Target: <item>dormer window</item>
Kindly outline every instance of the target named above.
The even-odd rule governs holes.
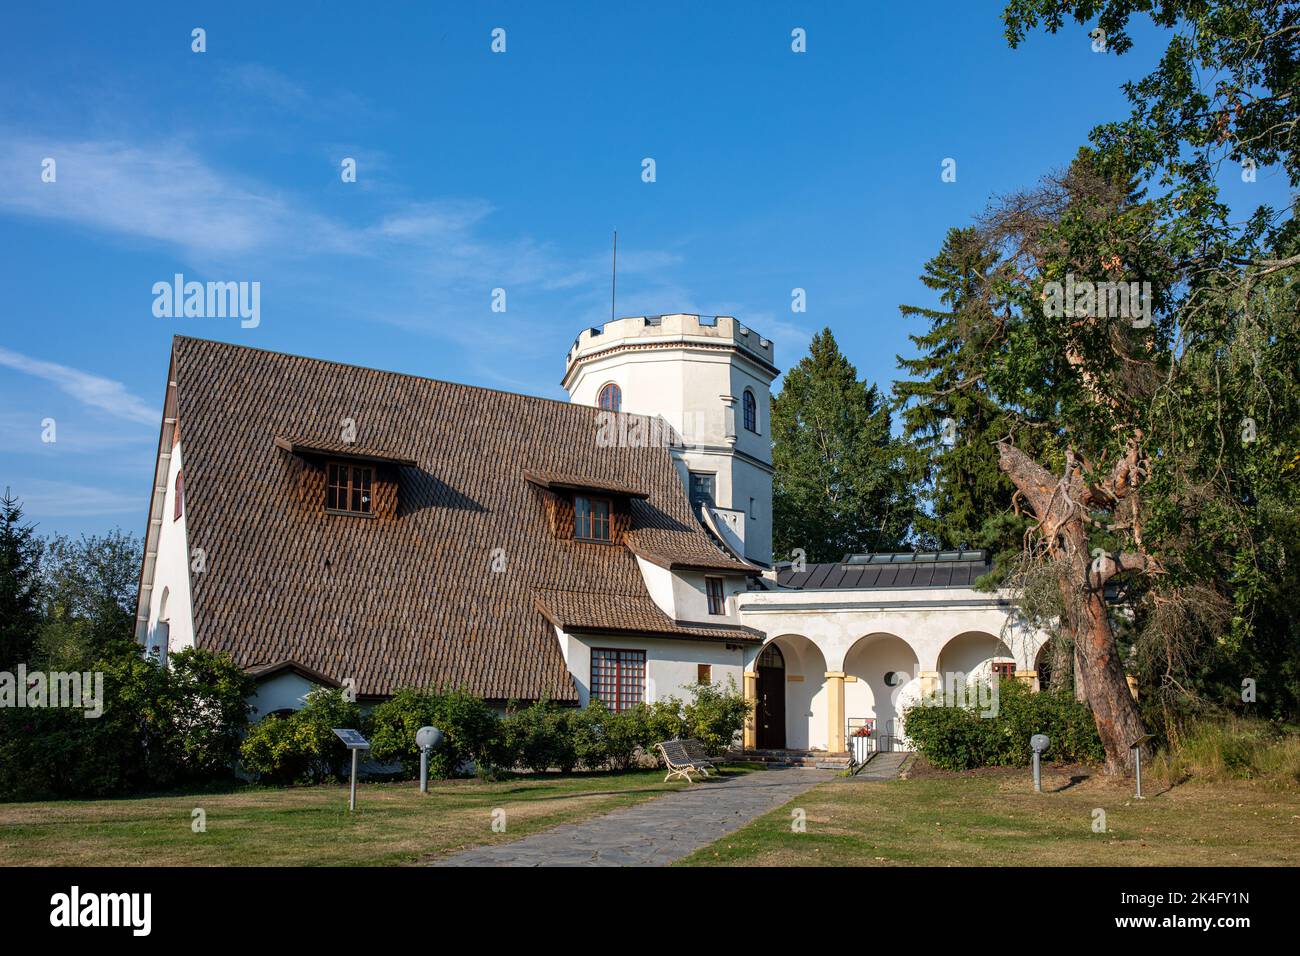
[[[340,463],[329,463],[327,467],[326,506],[327,512],[368,515],[372,513],[372,498],[373,468],[369,466]]]
[[[603,386],[599,393],[598,402],[598,407],[603,410],[617,412],[621,410],[621,388],[615,383],[610,382]]]
[[[612,542],[611,505],[610,499],[575,494],[575,506],[574,510],[575,520],[574,534],[577,539],[591,541]]]

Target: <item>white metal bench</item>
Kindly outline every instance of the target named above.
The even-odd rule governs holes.
[[[677,776],[692,782],[691,774],[695,773],[707,778],[711,770],[716,772],[716,768],[706,756],[702,756],[704,752],[703,744],[696,740],[688,740],[672,739],[655,745],[663,757],[668,773],[665,778],[665,783]],[[692,755],[693,750],[699,755]]]

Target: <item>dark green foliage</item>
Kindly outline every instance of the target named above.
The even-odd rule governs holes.
[[[812,338],[810,354],[786,372],[781,391],[772,402],[774,553],[785,558],[800,549],[808,562],[839,561],[846,553],[893,550],[902,546],[914,516],[915,505],[903,466],[904,445],[890,434],[890,409],[874,385],[858,380],[855,367],[842,355],[829,329],[825,329]]]
[[[554,767],[565,773],[572,771],[578,765],[578,755],[573,730],[576,710],[555,705],[548,701],[538,701],[528,707],[510,710],[501,722],[499,759],[502,764],[518,766],[536,772],[542,772]]]
[[[0,799],[15,800],[110,796],[204,783],[229,777],[248,713],[244,700],[250,683],[229,658],[204,651],[182,651],[180,670],[163,669],[131,649],[94,661],[87,670],[104,674],[103,716],[87,717],[82,709],[48,707],[36,709],[0,708]],[[199,681],[204,682],[198,698],[192,696]]]
[[[435,726],[444,733],[444,744],[429,756],[429,774],[437,779],[454,776],[464,764],[472,762],[481,772],[487,773],[496,765],[499,748],[500,728],[496,714],[485,702],[463,691],[437,692],[404,688],[388,700],[376,706],[370,714],[372,756],[379,761],[400,760],[408,776],[418,772],[419,752],[415,742],[415,734],[422,726]]]
[[[905,714],[905,730],[920,754],[939,768],[956,771],[985,766],[1024,766],[1030,762],[1029,739],[1036,733],[1045,733],[1051,742],[1044,759],[1076,763],[1098,763],[1104,755],[1092,716],[1087,707],[1069,695],[1052,692],[1034,693],[1017,679],[1003,679],[999,686],[997,716],[981,717],[982,710],[961,706],[913,706]]]
[[[187,781],[203,781],[229,776],[239,756],[242,737],[248,725],[249,709],[247,699],[255,690],[255,681],[236,665],[229,656],[204,649],[187,648],[170,655],[164,678],[166,693],[166,737],[170,761],[179,779]]]
[[[333,728],[364,729],[359,707],[347,699],[342,690],[322,688],[310,693],[303,708],[287,716],[268,716],[251,727],[241,746],[243,768],[266,782],[284,785],[303,782],[319,783],[342,779],[350,772],[351,753],[333,732]]]
[[[38,647],[51,664],[56,660],[68,667],[76,667],[100,655],[127,650],[137,646],[132,636],[141,559],[141,545],[138,537],[116,530],[101,536],[83,536],[77,540],[59,535],[48,542],[42,564],[43,594],[46,610],[46,623],[38,639]]]
[[[903,433],[908,442],[910,475],[925,495],[926,511],[917,518],[916,530],[922,544],[932,548],[989,547],[996,553],[1012,546],[1019,550],[1024,522],[997,528],[989,542],[990,520],[1008,513],[1014,487],[1000,470],[994,442],[1008,433],[1011,418],[991,394],[978,366],[978,353],[968,338],[987,305],[981,294],[998,256],[982,245],[977,229],[950,229],[939,253],[927,263],[920,282],[939,295],[941,308],[899,306],[904,317],[924,319],[930,327],[923,333],[908,335],[919,352],[915,358],[898,357],[898,366],[913,378],[892,385],[896,403],[902,410]]]
[[[40,565],[43,548],[31,525],[24,524],[21,504],[7,490],[0,502],[0,670],[13,671],[18,663],[31,661],[32,650],[42,619],[40,604],[41,590]]]

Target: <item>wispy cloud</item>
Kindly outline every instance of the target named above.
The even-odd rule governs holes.
[[[155,424],[158,420],[157,411],[133,394],[120,382],[56,363],[40,360],[0,347],[0,365],[27,374],[46,380],[87,406],[103,411],[114,417],[144,424]]]
[[[269,249],[301,250],[308,239],[306,251],[347,247],[346,230],[326,218],[300,208],[261,185],[217,172],[184,146],[158,143],[146,147],[113,141],[43,141],[0,134],[0,207],[15,213],[67,222],[123,236],[175,244],[194,257],[250,255]],[[56,181],[43,182],[40,173],[45,157],[55,160]]]
[[[25,514],[39,520],[46,517],[77,518],[135,513],[143,516],[147,500],[139,495],[115,492],[101,486],[43,479],[28,479],[14,485],[10,491],[21,500]]]

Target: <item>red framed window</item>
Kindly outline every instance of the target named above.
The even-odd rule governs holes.
[[[706,577],[706,590],[708,602],[708,613],[712,615],[722,615],[726,614],[725,603],[725,597],[722,578]]]
[[[609,499],[577,495],[575,499],[575,537],[584,540],[608,542],[612,540],[611,515],[611,503]]]
[[[173,520],[179,520],[182,516],[184,512],[184,494],[183,471],[178,471],[175,481],[174,494],[174,509]]]
[[[1003,677],[1015,677],[1015,662],[992,662],[992,674]]]
[[[593,648],[591,654],[591,699],[603,701],[611,710],[619,711],[624,710],[644,701],[646,658],[645,651]]]
[[[371,492],[373,477],[373,468],[366,466],[353,465],[342,463],[331,463],[327,466],[326,511],[354,514],[372,514],[372,499]]]
[[[616,384],[611,382],[603,386],[599,394],[598,403],[600,409],[617,412],[621,410],[621,388]]]

